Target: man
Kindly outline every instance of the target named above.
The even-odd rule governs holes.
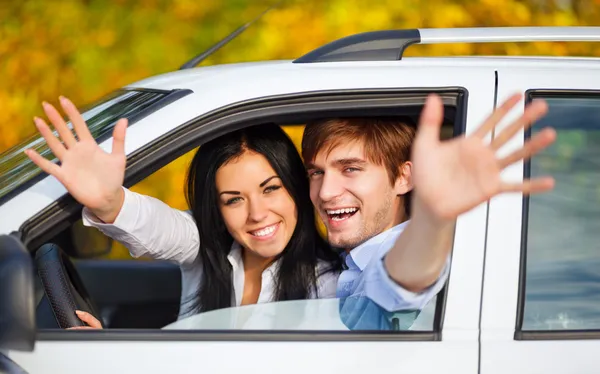
[[[512,96],[470,136],[439,142],[443,111],[441,100],[432,94],[428,99],[420,120],[417,133],[407,124],[395,120],[361,119],[337,119],[317,121],[307,125],[302,144],[302,151],[310,179],[311,199],[326,227],[330,244],[345,250],[345,270],[338,281],[337,296],[341,298],[352,297],[367,297],[388,312],[411,309],[420,310],[438,293],[447,279],[455,218],[503,191],[530,193],[546,191],[553,187],[552,179],[547,178],[510,185],[501,181],[499,172],[510,164],[529,157],[554,142],[554,130],[546,129],[530,140],[524,147],[501,159],[496,158],[495,152],[520,130],[532,124],[546,112],[547,108],[543,102],[536,102],[529,106],[521,117],[496,136],[490,144],[485,144],[484,138],[520,99],[520,95]],[[369,313],[357,318],[369,305],[363,300],[354,303],[349,319],[363,319],[352,326],[383,328],[380,322],[368,321]]]

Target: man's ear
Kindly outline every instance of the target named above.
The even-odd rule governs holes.
[[[398,176],[395,183],[394,188],[396,195],[404,195],[409,192],[413,189],[412,176],[412,162],[408,161],[400,165]]]

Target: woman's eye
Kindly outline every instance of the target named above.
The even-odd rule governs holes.
[[[239,201],[241,201],[241,198],[240,197],[236,197],[234,198],[228,199],[225,203],[225,205],[231,205]]]
[[[275,186],[270,186],[266,187],[264,191],[265,193],[269,193],[277,190],[281,188],[281,186],[279,186],[273,185]]]

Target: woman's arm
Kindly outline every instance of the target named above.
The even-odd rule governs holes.
[[[41,118],[34,119],[37,128],[60,163],[54,163],[42,157],[33,149],[26,150],[26,154],[43,170],[57,179],[77,201],[84,206],[83,216],[84,224],[98,228],[107,235],[125,244],[134,257],[147,255],[157,259],[171,260],[180,264],[192,263],[197,256],[199,240],[198,230],[191,216],[183,212],[173,209],[156,199],[134,193],[123,188],[126,160],[125,149],[126,119],[121,119],[116,123],[113,133],[113,144],[110,154],[99,147],[78,110],[72,102],[61,96],[60,104],[72,123],[76,136],[71,131],[56,108],[47,103],[43,103],[44,111],[61,138],[59,139]]]
[[[181,265],[187,265],[193,263],[198,254],[199,242],[199,235],[197,227],[191,214],[172,208],[158,199],[133,192],[123,187],[124,199],[122,207],[113,223],[106,223],[101,220],[88,208],[84,208],[82,214],[83,222],[85,226],[95,227],[108,236],[118,241],[128,248],[132,257],[148,256],[152,258],[172,261]]]

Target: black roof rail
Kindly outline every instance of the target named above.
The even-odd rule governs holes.
[[[310,52],[292,62],[297,63],[328,62],[339,61],[379,61],[400,60],[405,49],[409,46],[416,43],[420,43],[421,39],[420,33],[418,29],[409,29],[405,30],[390,30],[369,32],[353,35],[339,39]]]
[[[295,63],[331,62],[338,61],[382,61],[401,60],[405,49],[412,44],[469,43],[512,42],[547,41],[600,41],[600,27],[503,27],[416,29],[376,31],[358,34],[339,39],[314,50],[293,61]]]

